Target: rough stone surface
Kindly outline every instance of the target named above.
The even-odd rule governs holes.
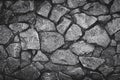
[[[67,31],[65,35],[65,40],[70,41],[76,40],[80,38],[82,36],[82,32],[80,27],[78,25],[74,24],[73,23]]]
[[[81,14],[75,14],[74,17],[76,21],[77,24],[83,28],[86,29],[88,28],[97,21],[97,18],[93,16],[89,16],[84,13],[79,13]]]
[[[42,50],[47,52],[51,52],[62,46],[64,44],[64,40],[63,36],[56,32],[42,32],[41,34],[40,32],[41,40],[41,48]]]
[[[9,29],[4,25],[0,25],[0,44],[5,44],[9,41],[13,34],[12,33],[10,29]]]
[[[104,47],[108,46],[109,42],[110,44],[110,39],[106,31],[99,26],[97,25],[95,26],[89,30],[85,32],[85,34],[83,38],[83,39],[87,40],[88,43],[95,43],[99,45]]]
[[[94,70],[99,67],[99,66],[105,62],[105,60],[100,58],[90,57],[79,57],[80,62],[81,62],[84,67],[89,68],[93,70]]]
[[[32,49],[40,49],[40,44],[38,34],[34,29],[28,29],[27,31],[20,33],[20,38],[22,42],[21,43],[22,48],[23,50]]]
[[[61,23],[57,25],[57,29],[59,33],[64,34],[66,30],[69,26],[71,22],[71,20],[67,18],[63,17]]]
[[[47,19],[45,19],[43,18],[38,16],[36,20],[36,22],[35,27],[37,31],[55,31],[55,27],[54,23]]]
[[[62,3],[66,1],[67,0],[52,0],[52,3]]]
[[[117,47],[117,51],[115,52],[120,53],[120,44],[118,44]]]
[[[120,31],[120,18],[115,18],[117,19],[114,19],[108,23],[107,23],[106,27],[105,27],[109,34],[112,35],[118,31],[119,29]]]
[[[73,80],[72,77],[61,72],[59,72],[58,76],[60,80]]]
[[[0,45],[0,60],[3,60],[7,58],[7,56],[8,56],[6,51],[5,50],[3,45]]]
[[[110,11],[113,13],[115,12],[119,12],[120,10],[120,1],[118,0],[114,0],[114,1],[111,7]]]
[[[33,62],[35,63],[31,63],[40,71],[44,69],[44,66],[39,62]]]
[[[116,54],[113,58],[115,62],[114,63],[115,66],[119,66],[120,64],[120,54]]]
[[[81,41],[77,42],[71,45],[70,48],[71,51],[78,55],[82,55],[87,54],[91,52],[93,52],[94,48],[94,46],[84,42],[85,41]]]
[[[119,31],[115,33],[115,39],[116,41],[120,41],[120,31]]]
[[[77,65],[75,64],[79,63],[77,56],[73,54],[70,50],[58,50],[54,52],[51,56],[52,57],[50,57],[53,63],[61,64],[68,65]]]
[[[61,17],[69,11],[69,9],[67,9],[67,8],[60,5],[58,5],[54,7],[51,13],[50,19],[54,21],[54,22],[58,22]]]

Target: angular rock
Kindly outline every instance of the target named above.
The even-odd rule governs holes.
[[[12,31],[13,30],[14,33],[20,32],[28,28],[30,26],[28,24],[24,23],[13,23],[9,25],[9,27]]]
[[[116,41],[120,41],[120,31],[119,31],[115,33],[115,39]]]
[[[42,32],[41,34],[40,32],[41,40],[41,50],[48,52],[51,52],[62,46],[64,44],[64,40],[63,36],[56,32]]]
[[[58,77],[57,73],[53,72],[46,72],[42,74],[41,79],[42,80],[59,80]]]
[[[77,65],[75,64],[79,63],[77,56],[73,54],[70,50],[58,50],[56,51],[52,54],[50,58],[53,63],[61,64],[68,65]]]
[[[6,44],[10,39],[13,35],[12,31],[9,29],[4,25],[0,25],[0,44]]]
[[[110,44],[110,39],[106,31],[99,26],[97,25],[95,26],[89,30],[85,32],[85,34],[83,38],[83,39],[87,40],[88,43],[95,43],[99,45],[104,47],[108,46],[109,42]]]
[[[70,41],[77,40],[82,36],[82,32],[81,29],[78,25],[74,24],[73,23],[67,31],[65,35],[65,40]]]
[[[44,65],[43,65],[39,62],[33,62],[35,63],[31,63],[40,71],[44,69]]]
[[[47,56],[39,50],[33,59],[33,61],[48,61],[49,60]]]
[[[20,43],[11,43],[6,49],[9,55],[9,56],[14,57],[20,57],[21,46]]]
[[[71,20],[67,18],[63,17],[61,22],[59,22],[61,23],[57,25],[57,29],[59,33],[64,34],[67,29],[69,26],[71,22]]]
[[[111,16],[109,15],[102,15],[98,17],[98,20],[104,22],[106,22],[110,20],[111,18]]]
[[[81,14],[75,14],[74,17],[76,21],[77,24],[83,28],[86,29],[88,28],[97,21],[97,18],[93,16],[89,16],[84,13],[79,13]]]
[[[24,69],[18,70],[18,71],[14,73],[14,76],[23,80],[35,80],[40,76],[40,72],[36,69],[37,68],[32,65],[30,65],[23,68]]]
[[[20,42],[20,39],[18,35],[17,34],[14,38],[14,42],[18,42],[16,43]]]
[[[82,55],[87,54],[91,52],[93,52],[93,51],[95,47],[93,45],[83,42],[85,41],[80,41],[75,43],[74,43],[70,46],[70,50],[76,54],[77,55]]]
[[[16,13],[25,13],[29,11],[33,11],[34,9],[34,2],[32,1],[27,1],[19,0],[15,2],[11,7],[12,10]]]
[[[52,6],[48,1],[45,1],[38,7],[36,12],[38,12],[36,13],[45,17],[49,17],[48,16]]]
[[[55,31],[56,30],[55,27],[54,23],[47,19],[45,19],[41,17],[38,16],[36,19],[36,22],[35,27],[37,31]]]
[[[119,66],[120,64],[120,54],[116,54],[113,58],[115,62],[114,61],[114,66]]]
[[[28,29],[27,31],[20,33],[21,45],[23,50],[32,49],[40,49],[40,45],[38,33],[33,29]]]
[[[75,8],[79,6],[83,6],[86,2],[86,0],[67,0],[68,7],[71,8]]]
[[[79,57],[80,62],[81,62],[84,67],[89,68],[93,70],[97,69],[99,66],[105,62],[105,60],[100,58],[90,57]]]
[[[56,5],[55,8],[54,6],[50,16],[50,19],[55,22],[58,22],[61,17],[69,11],[69,9],[66,9],[68,8],[61,6],[63,5]]]
[[[8,56],[6,51],[5,50],[3,45],[0,45],[0,60],[3,60],[7,58]]]
[[[86,11],[84,12],[90,15],[94,15],[97,16],[108,13],[108,11],[107,7],[103,5],[98,2],[93,2],[95,3],[89,3],[85,5],[83,9]]]
[[[115,12],[119,12],[120,10],[120,1],[118,0],[114,0],[114,1],[111,7],[110,11],[113,13]]]
[[[119,29],[120,31],[120,18],[115,18],[117,19],[114,19],[108,23],[107,23],[106,27],[105,27],[109,34],[112,35],[118,31]]]
[[[117,42],[113,39],[112,41],[111,39],[111,44],[109,45],[113,46],[116,46],[117,44]]]

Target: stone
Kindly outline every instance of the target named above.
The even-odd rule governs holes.
[[[5,70],[5,67],[7,63],[7,61],[5,60],[0,60],[0,71],[2,74]]]
[[[37,34],[36,30],[32,29],[28,29],[27,31],[20,33],[21,45],[23,50],[32,49],[40,49],[40,45],[38,33]]]
[[[117,55],[113,56],[114,62],[114,66],[120,66],[120,54],[115,54]]]
[[[112,13],[119,12],[120,10],[120,1],[118,0],[114,0],[114,1],[111,7],[110,12]]]
[[[48,17],[50,11],[52,6],[48,1],[44,1],[41,5],[39,5],[36,12],[38,12],[36,13],[45,17]]]
[[[61,72],[60,71],[58,75],[59,79],[60,80],[73,80],[72,77]]]
[[[86,29],[88,28],[97,21],[97,18],[93,16],[89,16],[84,13],[79,13],[81,14],[74,14],[74,18],[75,18],[77,24],[83,28]]]
[[[117,44],[117,42],[113,39],[112,38],[110,45],[112,46],[116,46]]]
[[[95,47],[93,45],[86,43],[83,41],[79,41],[75,43],[74,43],[70,46],[70,50],[76,54],[77,55],[82,55],[87,54],[91,52],[93,52],[93,51]]]
[[[49,60],[47,56],[39,50],[33,59],[33,61],[48,61]]]
[[[70,15],[74,15],[75,14],[80,13],[80,9],[78,8],[76,8],[70,11]]]
[[[33,11],[34,9],[34,2],[32,1],[27,1],[19,0],[15,2],[11,7],[12,10],[16,13],[25,13],[29,11]]]
[[[110,42],[110,39],[106,31],[99,26],[97,25],[95,26],[87,31],[86,30],[84,37],[83,35],[83,39],[87,40],[88,43],[95,43],[101,46],[106,47],[107,47]]]
[[[118,44],[117,47],[117,51],[115,52],[120,53],[120,44]]]
[[[44,69],[44,65],[43,65],[39,62],[33,62],[35,63],[31,63],[40,71]]]
[[[0,60],[5,60],[8,56],[8,55],[3,45],[0,45]]]
[[[15,58],[20,57],[21,45],[20,43],[13,43],[9,44],[9,45],[6,49],[10,57],[17,57]]]
[[[100,58],[90,57],[79,57],[79,59],[83,66],[90,69],[94,70],[98,68],[99,66],[105,62],[105,60]]]
[[[107,7],[103,5],[98,2],[93,2],[95,3],[90,3],[86,4],[83,8],[85,11],[84,12],[90,15],[98,16],[101,15],[109,13],[108,12],[108,11]]]
[[[59,80],[58,77],[57,73],[55,72],[44,72],[41,76],[41,80]]]
[[[38,32],[41,31],[55,31],[56,30],[55,27],[54,23],[49,20],[38,16],[36,19],[36,22],[35,27]]]
[[[64,34],[65,32],[68,28],[71,23],[71,20],[65,17],[63,17],[61,22],[57,25],[57,29],[59,33]]]
[[[18,35],[17,34],[14,38],[14,42],[19,43],[20,41],[20,39]]]
[[[69,8],[68,10],[67,8],[62,6],[63,5],[57,5],[54,7],[53,8],[51,12],[50,19],[55,22],[58,22],[60,18],[68,12],[69,12]]]
[[[82,35],[82,33],[81,29],[78,25],[74,24],[73,23],[67,31],[65,35],[65,40],[68,41],[78,40]]]
[[[111,18],[111,16],[109,15],[100,15],[102,16],[98,16],[98,20],[102,22],[106,22],[110,20]]]
[[[116,19],[111,20],[113,21],[108,22],[106,26],[105,27],[109,34],[111,35],[115,34],[119,29],[120,31],[120,18],[116,18]]]
[[[30,65],[29,65],[20,70],[19,70],[13,74],[16,78],[19,78],[23,80],[35,80],[40,76],[40,72],[38,71],[36,67],[35,68],[32,64]]]
[[[8,57],[7,59],[7,63],[5,68],[5,72],[6,74],[10,74],[14,72],[16,70],[17,70],[20,65],[20,61],[21,60],[17,59],[11,57]]]
[[[93,56],[94,57],[98,57],[96,58],[100,57],[101,54],[103,50],[101,47],[95,47],[93,53],[92,57]]]
[[[119,80],[120,78],[120,74],[112,74],[108,76],[107,79],[108,80]]]
[[[60,49],[62,50],[58,50],[53,53],[50,58],[53,63],[61,64],[68,65],[77,65],[75,64],[79,63],[77,56],[73,54],[70,50],[64,50]]]
[[[100,66],[98,70],[105,76],[109,75],[114,69],[112,69],[114,68],[106,65],[101,65],[103,66]]]
[[[52,0],[52,3],[56,4],[57,3],[63,3],[67,0]]]
[[[68,0],[67,3],[69,8],[75,8],[81,6],[83,6],[86,2],[86,0]]]
[[[9,25],[9,28],[15,33],[20,32],[28,28],[30,26],[26,23],[13,23]]]
[[[24,67],[29,64],[31,63],[31,58],[32,58],[31,54],[27,51],[23,51],[22,50],[21,55],[20,59],[21,57],[21,62],[20,67]]]
[[[115,39],[116,41],[120,41],[120,31],[119,31],[115,33]]]
[[[13,35],[12,31],[9,29],[4,25],[0,25],[0,44],[6,44],[10,39]]]
[[[62,35],[56,32],[42,32],[41,34],[40,32],[41,40],[41,50],[48,52],[51,52],[62,46],[64,43],[64,39]]]
[[[106,3],[104,4],[108,4],[113,0],[100,0],[100,1]]]

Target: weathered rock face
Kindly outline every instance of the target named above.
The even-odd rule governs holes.
[[[104,47],[108,46],[109,42],[110,44],[110,39],[106,31],[99,26],[97,25],[95,26],[89,30],[85,32],[85,34],[83,38],[83,39],[87,40],[88,43],[95,43],[99,45]]]
[[[22,42],[21,43],[22,48],[23,50],[32,49],[40,49],[40,44],[38,34],[34,29],[30,29],[24,32],[20,33],[20,38]]]
[[[56,51],[51,55],[51,59],[53,63],[55,63],[67,65],[74,65],[80,62],[78,61],[77,57],[78,56],[76,56],[69,50],[58,50]]]
[[[62,46],[64,44],[64,40],[63,36],[56,32],[42,32],[41,34],[40,32],[41,40],[41,48],[42,50],[47,52],[51,52]]]

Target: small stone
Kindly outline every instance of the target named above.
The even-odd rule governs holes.
[[[114,66],[120,66],[120,54],[116,54],[113,58],[115,62],[114,61]]]
[[[37,9],[37,13],[40,15],[45,16],[43,17],[48,17],[50,11],[52,6],[48,1],[44,1]]]
[[[6,74],[10,74],[13,73],[17,68],[18,70],[18,68],[20,65],[20,60],[19,59],[15,59],[15,58],[10,57],[8,58],[7,59],[7,64],[5,68],[5,72]]]
[[[81,62],[84,67],[89,68],[93,70],[97,69],[99,66],[105,62],[105,60],[100,58],[90,57],[79,57],[80,62]]]
[[[42,32],[41,34],[40,32],[41,40],[41,50],[48,52],[51,52],[62,46],[64,44],[64,40],[63,36],[56,32]]]
[[[98,17],[98,20],[104,22],[106,22],[110,20],[111,18],[111,16],[109,15],[102,15]]]
[[[75,64],[79,63],[77,56],[73,54],[70,50],[58,50],[56,51],[52,54],[50,58],[52,61],[54,63],[68,65],[77,65]]]
[[[14,76],[17,78],[19,78],[23,80],[36,80],[40,75],[40,73],[37,69],[37,68],[32,65],[30,65],[23,68],[24,69],[18,70],[18,71],[14,73]]]
[[[67,0],[52,0],[52,3],[63,3]]]
[[[120,10],[120,1],[118,0],[114,0],[114,1],[112,5],[110,10],[112,13],[119,12]]]
[[[60,5],[55,5],[57,6],[53,7],[53,9],[51,13],[50,19],[55,22],[58,22],[61,17],[66,14],[69,10],[68,8],[67,10],[67,8]]]
[[[47,56],[39,50],[33,59],[33,61],[48,61],[49,60]]]
[[[14,33],[20,32],[28,28],[30,26],[28,24],[24,23],[13,23],[9,25],[9,27],[12,31],[13,30]]]
[[[69,26],[71,22],[71,20],[67,18],[63,17],[61,22],[59,22],[61,23],[57,25],[57,29],[59,33],[64,34],[67,29]]]
[[[39,62],[33,62],[35,63],[31,63],[40,71],[44,69],[44,66]]]
[[[100,57],[101,54],[103,50],[101,47],[95,47],[94,52],[93,50],[93,55],[91,56],[96,57],[98,57],[96,58]]]
[[[78,25],[74,24],[73,23],[67,31],[65,35],[65,40],[70,41],[77,40],[82,36],[82,32],[81,29]]]
[[[120,31],[119,31],[115,33],[115,39],[116,41],[120,41]]]
[[[16,13],[25,13],[29,11],[33,11],[34,9],[34,2],[32,1],[27,1],[19,0],[15,2],[11,7],[12,10]]]
[[[20,66],[23,67],[31,63],[31,57],[32,57],[30,53],[27,51],[22,51],[21,54],[21,62]]]
[[[57,73],[53,72],[46,72],[42,74],[41,79],[42,80],[59,80],[58,77]]]
[[[0,45],[0,60],[3,60],[7,58],[8,56],[6,51],[5,50],[3,45]]]
[[[4,25],[0,25],[0,44],[6,44],[10,39],[13,35],[12,31],[9,29]]]
[[[14,38],[14,42],[18,43],[20,40],[19,36],[17,34]]]
[[[67,0],[68,7],[71,8],[75,8],[79,6],[83,6],[86,2],[86,0]]]
[[[113,71],[113,67],[110,67],[106,65],[103,65],[99,67],[99,71],[105,76],[106,76],[112,72]]]
[[[94,48],[94,46],[90,44],[83,42],[85,41],[80,41],[75,43],[74,43],[70,46],[70,50],[76,54],[77,55],[82,55],[87,54],[91,52],[93,52]]]
[[[71,16],[72,15],[79,13],[80,13],[80,9],[78,8],[76,8],[70,11]]]
[[[89,3],[85,5],[83,9],[86,10],[84,12],[90,15],[98,16],[104,14],[108,13],[108,11],[107,7],[103,5],[98,2],[93,2],[95,3]]]
[[[118,44],[117,47],[117,51],[115,52],[120,53],[120,44]]]
[[[97,25],[95,26],[89,30],[85,32],[85,36],[84,34],[83,39],[87,40],[88,43],[95,43],[101,46],[106,47],[107,47],[110,42],[110,39],[106,31],[99,26]]]
[[[21,46],[20,43],[12,43],[6,48],[9,55],[9,56],[14,57],[20,57]]]
[[[61,72],[59,72],[58,77],[59,75],[59,80],[73,80],[72,77]]]
[[[112,35],[118,31],[119,29],[120,31],[120,18],[115,18],[117,19],[114,19],[111,21],[107,23],[106,27],[105,27],[109,34]]]
[[[117,44],[117,42],[113,39],[112,41],[111,39],[111,44],[109,45],[113,46],[116,46]]]
[[[38,16],[36,19],[36,22],[35,27],[37,31],[55,31],[55,27],[54,23],[47,19],[45,19],[41,17]]]
[[[33,29],[28,29],[27,31],[20,33],[21,45],[23,50],[32,49],[40,49],[40,45],[38,33]]]
[[[88,28],[97,21],[97,18],[93,16],[89,16],[83,13],[79,13],[81,14],[75,14],[74,17],[75,19],[77,24],[83,28],[86,29]]]

